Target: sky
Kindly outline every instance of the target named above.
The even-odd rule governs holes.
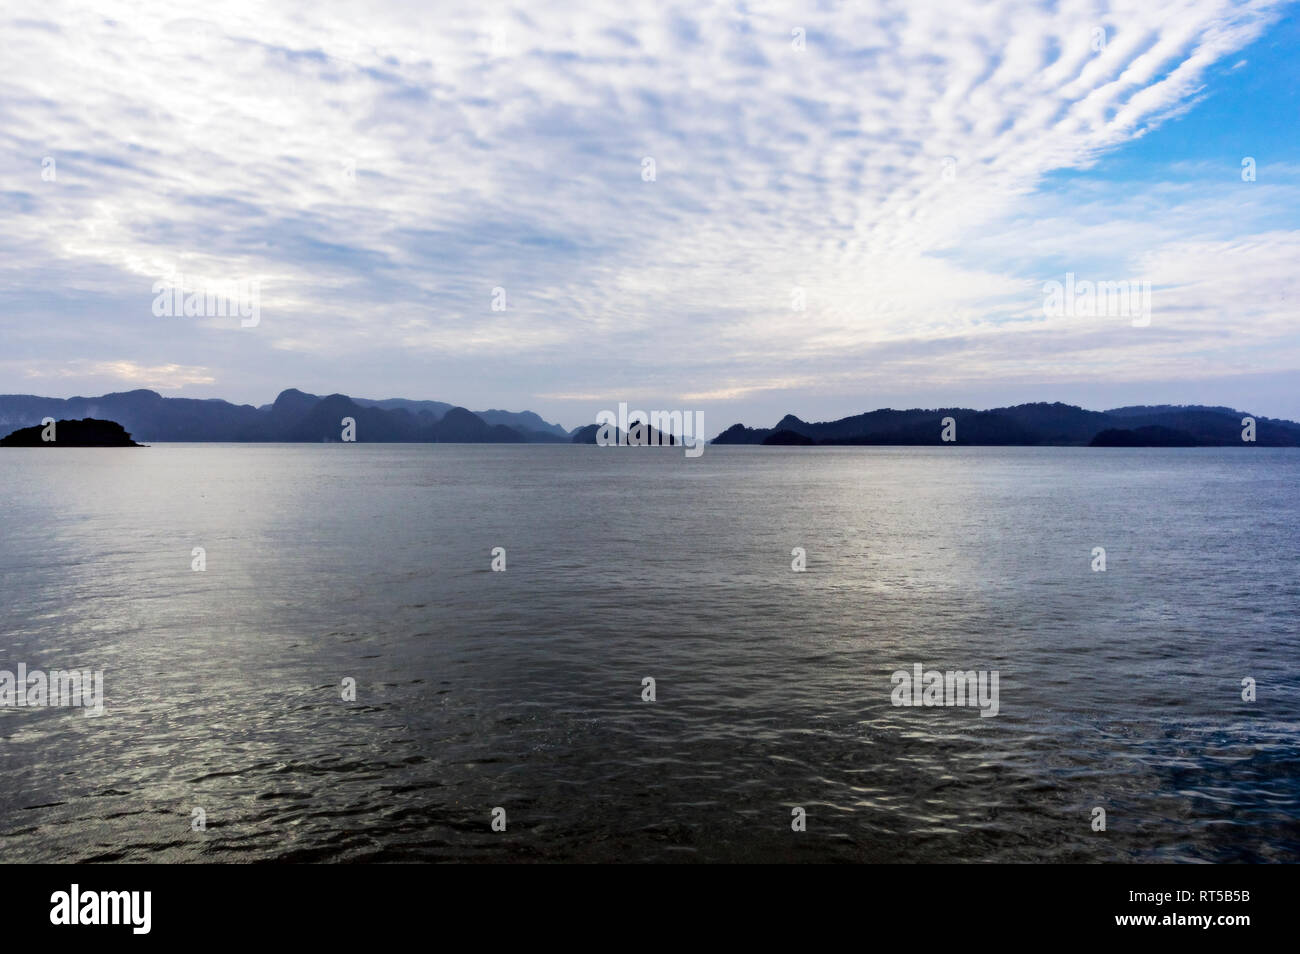
[[[1102,408],[1141,403],[1203,403],[1300,420],[1300,77],[1300,12],[1294,4],[1210,0],[774,3],[307,3],[55,3],[0,13],[0,392],[65,397],[134,389],[263,405],[284,389],[440,400],[475,408],[530,409],[572,428],[614,407],[702,411],[710,434],[736,422],[768,427],[786,413],[821,421],[880,407],[997,406],[1046,399]],[[1073,282],[1128,282],[1151,290],[1142,321],[1101,308],[1048,309],[1049,287]],[[257,304],[256,325],[232,316],[156,314],[160,281],[191,292],[239,288]]]

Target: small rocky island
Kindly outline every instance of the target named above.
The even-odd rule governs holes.
[[[0,446],[21,447],[54,446],[75,447],[138,447],[143,446],[132,440],[130,434],[119,424],[113,421],[86,418],[79,420],[59,420],[50,425],[37,425],[17,430],[0,440]],[[52,440],[43,438],[49,427],[53,427]]]

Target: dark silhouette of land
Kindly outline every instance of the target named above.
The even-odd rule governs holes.
[[[375,401],[338,394],[319,396],[291,389],[283,391],[272,404],[255,407],[214,399],[165,398],[151,390],[138,390],[87,398],[52,399],[31,395],[0,395],[0,429],[32,425],[47,417],[100,417],[115,420],[145,441],[240,442],[327,442],[343,440],[343,418],[352,418],[356,442],[460,442],[483,443],[568,442],[571,434],[559,425],[548,423],[531,411],[515,412],[492,410],[475,413],[443,402],[394,399]]]
[[[111,421],[87,418],[80,420],[58,420],[54,422],[53,440],[44,440],[45,425],[37,425],[16,430],[0,440],[0,446],[19,447],[141,447],[120,424]]]
[[[629,427],[626,433],[611,423],[608,438],[614,444],[627,444],[633,446],[675,446],[678,440],[671,434],[663,432],[646,424],[640,424]],[[581,444],[597,444],[602,425],[593,423],[575,429],[572,433],[571,442]]]
[[[1130,429],[1109,429],[1096,434],[1089,445],[1095,447],[1187,447],[1198,446],[1199,442],[1192,434],[1163,426],[1149,426]]]
[[[352,436],[357,442],[594,443],[600,427],[594,423],[568,430],[529,411],[474,411],[442,402],[394,398],[378,401],[335,394],[320,396],[288,388],[271,404],[255,407],[214,399],[167,398],[148,390],[59,399],[27,395],[0,395],[0,431],[34,425],[46,417],[112,419],[144,441],[245,442],[333,442],[343,440],[344,418],[353,420]],[[830,445],[942,445],[943,418],[954,419],[956,445],[1051,446],[1243,446],[1243,417],[1255,419],[1255,445],[1300,447],[1300,424],[1223,407],[1193,406],[1136,406],[1094,411],[1061,403],[1034,403],[986,410],[965,408],[881,409],[826,422],[808,422],[789,414],[770,428],[750,428],[737,423],[717,436],[712,443],[799,446]],[[649,443],[659,443],[659,434],[651,433]]]
[[[771,428],[749,428],[737,423],[714,438],[714,444],[801,445],[943,445],[943,419],[953,418],[956,445],[1051,446],[1251,446],[1243,440],[1243,417],[1255,420],[1255,445],[1300,447],[1300,423],[1254,415],[1224,407],[1188,406],[1134,406],[1096,412],[1060,403],[1034,403],[983,411],[966,408],[912,409],[882,409],[827,422],[809,423],[789,414]]]
[[[760,442],[765,445],[778,446],[807,446],[816,445],[816,441],[809,437],[790,429],[782,429],[769,434]]]

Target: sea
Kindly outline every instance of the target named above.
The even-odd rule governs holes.
[[[1300,854],[1300,450],[1255,447],[1171,449],[932,447],[798,448],[711,446],[693,460],[676,447],[327,444],[158,444],[145,448],[3,448],[0,459],[0,673],[78,671],[102,674],[101,707],[18,703],[16,680],[0,709],[0,860],[8,862],[1297,862]],[[947,672],[996,678],[996,706],[948,692]],[[936,672],[941,683],[929,697],[909,687],[914,675]]]

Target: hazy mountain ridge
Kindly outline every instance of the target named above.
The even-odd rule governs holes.
[[[323,442],[342,440],[342,418],[353,418],[358,442],[456,442],[489,443],[554,442],[595,443],[595,424],[568,431],[530,411],[471,411],[442,402],[399,399],[372,400],[339,394],[320,396],[290,388],[280,393],[272,404],[255,407],[214,399],[166,398],[151,390],[116,392],[96,397],[48,398],[31,395],[0,395],[0,434],[39,424],[43,418],[113,420],[142,441],[245,442]],[[1068,404],[1041,402],[984,410],[966,408],[880,409],[830,421],[808,422],[789,414],[770,428],[749,428],[737,423],[714,438],[716,444],[941,445],[942,419],[951,416],[956,422],[956,443],[972,445],[1139,446],[1236,446],[1242,444],[1242,418],[1249,416],[1256,420],[1256,443],[1263,446],[1300,446],[1300,424],[1222,407],[1195,405],[1131,406],[1096,412]]]
[[[568,441],[568,432],[533,413],[492,410],[480,415],[443,402],[357,399],[342,394],[316,395],[290,388],[280,393],[272,404],[260,406],[238,405],[219,399],[167,398],[147,389],[106,394],[98,397],[48,398],[32,395],[0,395],[0,433],[39,424],[45,416],[60,419],[96,418],[115,421],[143,441],[240,442],[314,442],[342,440],[342,418],[353,418],[357,442],[449,442],[504,443]]]
[[[749,428],[737,423],[714,438],[715,444],[797,444],[796,435],[820,445],[942,445],[943,417],[954,418],[956,443],[969,445],[1058,446],[1089,446],[1103,433],[1107,435],[1097,446],[1234,446],[1242,444],[1243,418],[1250,416],[1256,420],[1256,443],[1263,446],[1300,446],[1300,424],[1226,408],[1195,405],[1130,406],[1109,411],[1092,411],[1066,404],[1041,402],[986,410],[951,408],[897,410],[885,408],[832,421],[811,423],[789,414],[770,428]]]

